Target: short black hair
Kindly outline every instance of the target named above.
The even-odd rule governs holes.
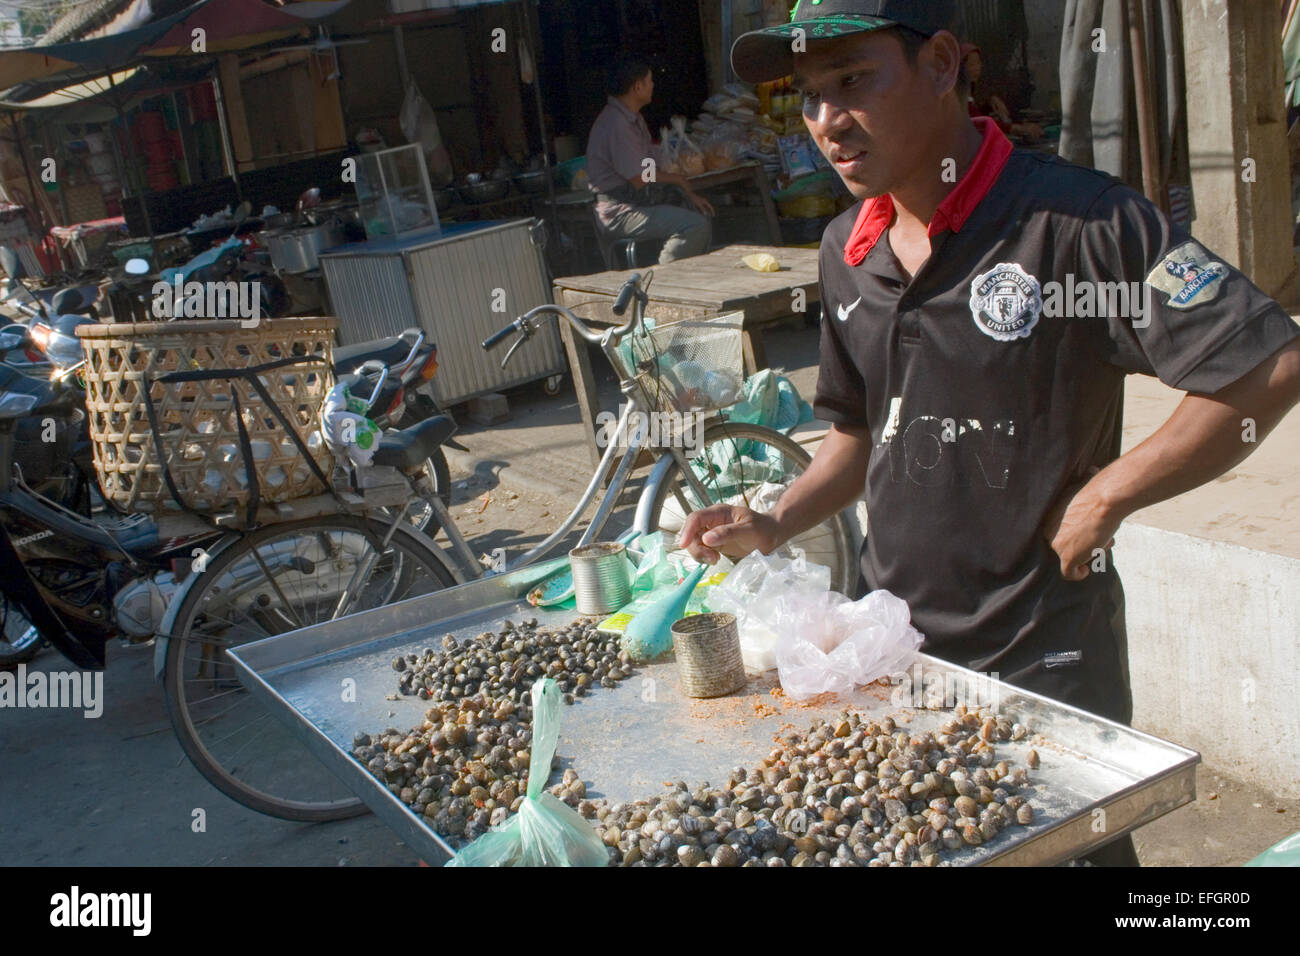
[[[645,57],[635,54],[625,54],[618,57],[609,68],[607,79],[607,90],[610,96],[620,96],[628,92],[633,85],[653,70],[652,64]]]
[[[897,26],[884,31],[888,35],[894,36],[900,44],[907,62],[911,65],[915,64],[924,45],[929,41],[930,37],[907,27]],[[971,90],[971,84],[966,72],[964,58],[959,68],[955,89],[962,98],[969,97]]]

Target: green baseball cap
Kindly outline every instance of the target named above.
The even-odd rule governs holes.
[[[731,60],[734,71],[744,82],[757,83],[783,78],[793,73],[794,41],[800,37],[812,41],[903,26],[927,37],[943,30],[953,30],[957,20],[956,0],[799,0],[788,23],[746,33],[736,40],[731,51]]]

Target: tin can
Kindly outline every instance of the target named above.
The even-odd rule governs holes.
[[[573,549],[569,554],[573,579],[577,612],[582,615],[600,615],[612,613],[630,602],[631,584],[629,579],[625,545],[617,542],[598,542]]]

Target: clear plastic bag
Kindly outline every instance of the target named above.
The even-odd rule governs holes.
[[[575,811],[545,789],[557,743],[562,705],[559,687],[552,679],[542,678],[532,686],[533,732],[526,797],[516,814],[472,843],[448,862],[447,866],[606,866],[609,862],[608,850],[591,826]]]
[[[708,610],[730,612],[736,616],[740,638],[742,657],[748,673],[760,674],[777,666],[775,649],[780,635],[778,623],[782,601],[792,595],[800,595],[804,601],[829,593],[831,569],[817,564],[774,556],[765,556],[755,552],[735,565],[724,581],[712,590],[708,597]]]
[[[672,139],[676,149],[676,156],[678,172],[687,177],[701,174],[707,171],[705,154],[697,144],[693,142],[686,132],[686,118],[681,116],[673,116],[672,121]]]
[[[673,131],[668,127],[661,127],[660,134],[660,143],[658,148],[660,168],[666,173],[675,174],[680,172],[676,137]]]
[[[801,699],[827,692],[846,693],[880,678],[906,670],[910,666],[924,637],[910,625],[910,611],[905,601],[887,591],[877,590],[854,602],[835,592],[809,593],[792,589],[779,596],[773,623],[780,636],[774,651],[781,685],[791,698]]]
[[[699,144],[704,153],[706,167],[709,171],[732,167],[742,161],[742,155],[748,144],[748,131],[738,124],[728,122],[715,127],[704,136]]]

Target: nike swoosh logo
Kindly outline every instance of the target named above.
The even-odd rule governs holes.
[[[847,308],[843,305],[838,306],[838,317],[841,322],[846,322],[853,311],[860,305],[862,298],[860,298]]]

